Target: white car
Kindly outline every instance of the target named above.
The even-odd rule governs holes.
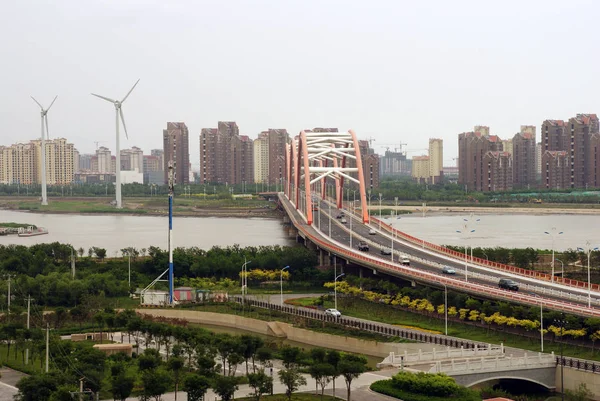
[[[327,315],[337,317],[341,317],[341,313],[336,309],[332,308],[325,310],[325,315]]]
[[[370,229],[369,231],[369,235],[376,235],[376,231],[374,229]]]

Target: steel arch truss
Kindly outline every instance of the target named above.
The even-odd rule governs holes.
[[[326,195],[326,183],[332,180],[335,184],[335,195],[337,207],[342,208],[344,182],[347,180],[358,184],[360,196],[360,207],[363,223],[369,222],[362,159],[357,138],[353,130],[346,132],[319,132],[303,131],[286,147],[287,167],[286,177],[288,181],[285,190],[287,197],[305,217],[308,224],[311,225],[313,221],[313,200],[319,195],[323,200]]]

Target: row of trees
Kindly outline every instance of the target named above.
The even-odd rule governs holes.
[[[71,307],[83,303],[85,299],[93,296],[108,297],[125,297],[139,287],[144,287],[168,267],[168,252],[156,247],[139,250],[132,248],[123,249],[120,257],[105,259],[106,250],[96,247],[91,247],[86,257],[84,250],[75,250],[69,244],[54,243],[38,244],[29,247],[18,245],[0,246],[0,277],[5,278],[7,274],[12,275],[12,291],[15,308],[24,307],[26,297],[30,294],[38,305]],[[229,247],[214,247],[209,250],[195,248],[177,248],[174,252],[175,276],[179,285],[193,283],[202,284],[202,279],[229,280],[239,282],[241,269],[245,261],[252,261],[248,266],[251,280],[257,282],[279,279],[279,271],[284,266],[291,266],[284,276],[294,285],[318,287],[333,276],[331,272],[323,273],[316,269],[317,258],[314,252],[303,247],[262,246],[242,248],[236,245]],[[128,284],[128,260],[131,254],[131,288]],[[73,279],[71,264],[71,257],[76,258],[76,273]],[[0,281],[1,295],[8,292],[1,288],[7,286],[7,281]]]
[[[18,384],[20,401],[70,400],[69,391],[76,391],[76,384],[79,377],[84,377],[86,388],[95,393],[101,390],[109,391],[115,400],[124,400],[136,389],[141,400],[160,399],[161,395],[170,390],[178,391],[182,387],[188,394],[188,400],[200,400],[210,387],[224,400],[229,401],[241,382],[246,380],[253,389],[257,400],[272,389],[273,377],[264,370],[273,368],[273,358],[281,359],[283,367],[276,375],[285,387],[288,398],[306,381],[303,371],[309,373],[323,394],[324,388],[332,381],[341,376],[344,380],[349,400],[351,382],[366,370],[366,359],[360,356],[316,348],[306,352],[296,347],[271,348],[259,337],[248,335],[236,336],[212,333],[197,327],[187,327],[187,322],[176,319],[158,319],[128,311],[117,313],[112,310],[99,311],[91,317],[101,331],[106,327],[106,322],[111,321],[123,330],[136,351],[133,359],[119,353],[108,358],[101,352],[92,348],[91,344],[63,341],[56,335],[51,336],[50,347],[53,370],[48,374],[35,373],[21,380]],[[20,353],[23,359],[25,347],[33,350],[34,361],[42,360],[40,351],[44,348],[44,338],[39,329],[26,330],[22,324],[1,324],[2,342],[7,344],[7,354],[11,352],[10,344],[16,344],[12,351],[15,357]],[[245,380],[235,376],[239,367],[245,365]]]
[[[484,247],[477,247],[473,249],[473,256],[479,258],[505,264],[512,264],[524,268],[533,268],[534,264],[539,261],[540,251],[530,247],[526,248]],[[565,265],[577,261],[586,267],[587,263],[587,253],[576,249],[569,249],[560,253],[556,253],[555,258],[562,261]],[[591,266],[600,266],[600,250],[592,250],[590,253],[590,260]],[[448,248],[460,252],[464,252],[464,247],[458,246],[444,245]],[[560,267],[560,262],[555,262],[555,266]],[[551,251],[545,250],[544,253],[551,253]]]

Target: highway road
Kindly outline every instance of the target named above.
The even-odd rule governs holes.
[[[427,273],[427,280],[415,279],[442,288],[445,282],[451,287],[455,284],[469,292],[470,287],[480,287],[473,292],[480,296],[484,294],[491,299],[502,298],[530,305],[539,305],[541,301],[545,307],[581,314],[585,316],[600,316],[600,293],[591,291],[591,308],[587,308],[588,298],[586,289],[570,287],[561,284],[538,280],[495,269],[490,267],[468,264],[468,283],[465,279],[465,262],[427,249],[423,249],[416,245],[396,238],[393,243],[395,266],[401,266],[399,260],[408,255],[411,269]],[[313,226],[304,225],[304,230],[310,230],[322,240],[334,245],[379,261],[391,262],[391,255],[381,255],[381,247],[392,248],[392,238],[390,233],[379,229],[378,224],[364,225],[358,215],[351,218],[352,214],[344,209],[345,223],[339,218],[340,211],[325,201],[319,201],[317,209],[313,213]],[[500,278],[512,278],[520,284],[520,291],[516,293],[511,291],[499,289],[497,283]],[[368,252],[358,252],[357,245],[362,240],[370,244]],[[456,271],[455,275],[442,274],[442,266],[450,266]],[[382,271],[386,273],[414,279],[410,274],[395,274],[396,272]],[[297,211],[294,217],[298,220],[303,218]],[[289,207],[294,208],[286,198],[282,197]],[[376,231],[375,235],[368,234],[371,229]],[[559,303],[567,308],[555,308]],[[352,232],[352,245],[350,238],[350,232]]]

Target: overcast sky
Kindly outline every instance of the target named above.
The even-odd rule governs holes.
[[[95,151],[95,140],[115,151],[114,106],[90,95],[90,91],[114,98],[122,98],[139,77],[140,83],[123,107],[130,139],[122,138],[121,147],[162,148],[162,131],[168,121],[184,121],[190,129],[190,159],[197,170],[199,129],[216,126],[218,120],[237,121],[241,132],[255,139],[260,131],[269,128],[286,128],[293,136],[303,129],[321,126],[355,130],[362,139],[373,138],[372,145],[379,154],[404,142],[411,155],[422,154],[430,137],[443,137],[446,166],[457,156],[457,134],[478,125],[490,125],[492,133],[509,139],[525,124],[540,125],[545,118],[566,119],[579,112],[600,112],[599,80],[600,1],[489,1],[221,0],[209,1],[153,0],[21,0],[3,2],[0,17],[0,121],[2,146],[39,137],[39,109],[28,96],[33,95],[46,106],[56,94],[60,95],[49,116],[51,138],[66,137],[84,154]]]

